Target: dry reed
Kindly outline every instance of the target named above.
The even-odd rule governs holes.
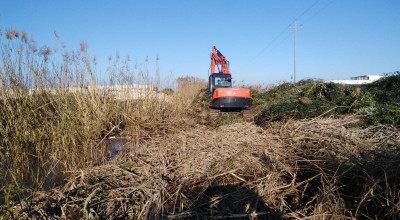
[[[5,202],[4,197],[9,187],[16,187],[22,190],[49,188],[64,182],[65,173],[101,163],[105,159],[103,141],[114,135],[122,135],[134,138],[147,137],[172,130],[175,125],[185,123],[185,110],[188,106],[187,100],[194,96],[196,90],[185,94],[177,93],[172,97],[154,91],[159,82],[151,76],[147,69],[131,69],[128,59],[120,61],[118,56],[108,68],[111,83],[119,86],[97,86],[101,81],[96,78],[96,63],[87,51],[88,46],[86,42],[82,42],[78,51],[64,49],[59,51],[44,45],[38,52],[35,40],[28,39],[26,31],[20,36],[18,29],[8,29],[6,36],[0,36],[2,62],[0,66],[0,113],[1,117],[0,130],[0,161],[1,203]],[[57,39],[61,42],[60,36],[55,32]]]
[[[103,219],[189,219],[193,218],[292,219],[340,219],[363,218],[393,219],[400,218],[399,176],[399,131],[393,127],[381,126],[362,129],[351,127],[358,119],[354,116],[334,118],[315,118],[310,120],[267,123],[263,129],[248,121],[218,126],[208,126],[204,123],[197,123],[202,110],[192,109],[193,100],[205,83],[189,77],[180,79],[176,94],[161,97],[150,95],[156,92],[148,89],[140,99],[118,99],[112,91],[97,88],[93,60],[87,53],[87,43],[82,43],[79,51],[61,51],[63,62],[58,64],[55,50],[47,47],[37,52],[35,43],[23,34],[20,40],[18,30],[9,30],[6,39],[1,38],[2,54],[0,100],[1,125],[0,129],[2,189],[2,204],[0,212],[2,218]],[[118,53],[113,59],[110,55],[110,73],[114,84],[152,81],[147,70],[137,70],[134,78],[127,62],[120,62]],[[104,164],[102,144],[111,135],[123,135],[129,137],[131,143],[112,160]],[[31,191],[46,186],[51,189]],[[58,180],[61,185],[54,187]]]
[[[56,188],[49,191],[35,193],[31,199],[31,203],[18,206],[20,216],[35,218],[43,217],[72,218],[71,213],[76,217],[87,218],[183,219],[198,218],[287,219],[324,219],[329,218],[340,219],[374,217],[381,218],[395,218],[399,217],[398,177],[399,167],[398,162],[399,154],[398,150],[399,136],[398,130],[388,127],[374,127],[363,129],[347,127],[358,120],[355,116],[350,116],[345,118],[335,119],[328,118],[281,123],[274,123],[263,129],[251,123],[244,122],[221,126],[215,129],[200,124],[177,132],[147,139],[138,147],[132,147],[117,156],[110,164],[82,170],[74,175],[63,188]]]

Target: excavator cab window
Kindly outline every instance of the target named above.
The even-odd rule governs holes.
[[[225,77],[215,77],[215,88],[230,88],[231,86],[231,77],[223,76]]]

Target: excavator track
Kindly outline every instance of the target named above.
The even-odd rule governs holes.
[[[210,120],[214,120],[218,118],[221,112],[220,110],[216,109],[211,109],[210,107],[209,112],[209,118]]]
[[[236,114],[241,115],[244,119],[249,120],[253,120],[253,115],[252,110],[247,109],[240,111],[222,111],[218,109],[211,109],[210,107],[209,112],[209,120],[213,120],[217,119],[220,115],[227,114]]]
[[[245,110],[243,110],[241,111],[243,118],[250,120],[254,119],[253,118],[253,114],[251,110],[247,109]]]

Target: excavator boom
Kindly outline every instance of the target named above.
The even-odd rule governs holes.
[[[230,73],[228,65],[229,65],[229,63],[223,55],[217,50],[215,46],[213,46],[211,56],[211,74],[215,73],[215,67],[219,65],[221,66],[220,73]]]

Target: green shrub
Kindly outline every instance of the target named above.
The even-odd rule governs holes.
[[[162,93],[169,95],[173,95],[175,93],[173,89],[169,88],[166,88],[162,90]]]
[[[370,84],[364,85],[364,88],[368,90],[374,97],[376,101],[380,104],[383,104],[398,103],[400,99],[400,71],[397,71],[392,75],[384,77],[379,80],[375,82]]]
[[[352,113],[361,108],[371,107],[375,106],[375,102],[371,94],[364,89],[356,87],[348,87],[338,84],[319,81],[305,80],[295,84],[283,84],[263,93],[257,92],[253,96],[254,102],[259,110],[259,114],[255,117],[258,123],[264,123],[268,121],[276,121],[292,119],[299,119]]]
[[[374,125],[387,124],[400,127],[400,106],[399,102],[400,98],[400,72],[398,71],[393,74],[385,77],[373,83],[360,86],[345,86],[334,83],[328,83],[320,81],[306,80],[301,81],[295,84],[284,83],[269,90],[252,90],[253,100],[255,106],[256,118],[257,123],[264,123],[270,121],[278,121],[292,119],[298,119],[354,113],[361,115],[363,125]]]
[[[364,99],[373,99],[375,102],[374,111],[370,112],[363,117],[363,122],[367,125],[375,125],[388,124],[396,127],[400,127],[400,106],[399,102],[400,98],[400,72],[398,71],[393,74],[394,75],[387,76],[373,83],[369,84],[363,86],[363,88],[369,91],[372,97],[367,97]]]
[[[364,122],[368,125],[377,125],[386,124],[391,125],[396,127],[400,127],[400,104],[395,104],[391,105],[382,105],[376,110],[375,114],[369,115],[364,116]]]
[[[315,82],[306,92],[305,96],[310,98],[314,100],[317,99],[324,100],[335,103],[343,103],[345,100],[346,96],[346,92],[344,86],[337,84],[333,83]]]

